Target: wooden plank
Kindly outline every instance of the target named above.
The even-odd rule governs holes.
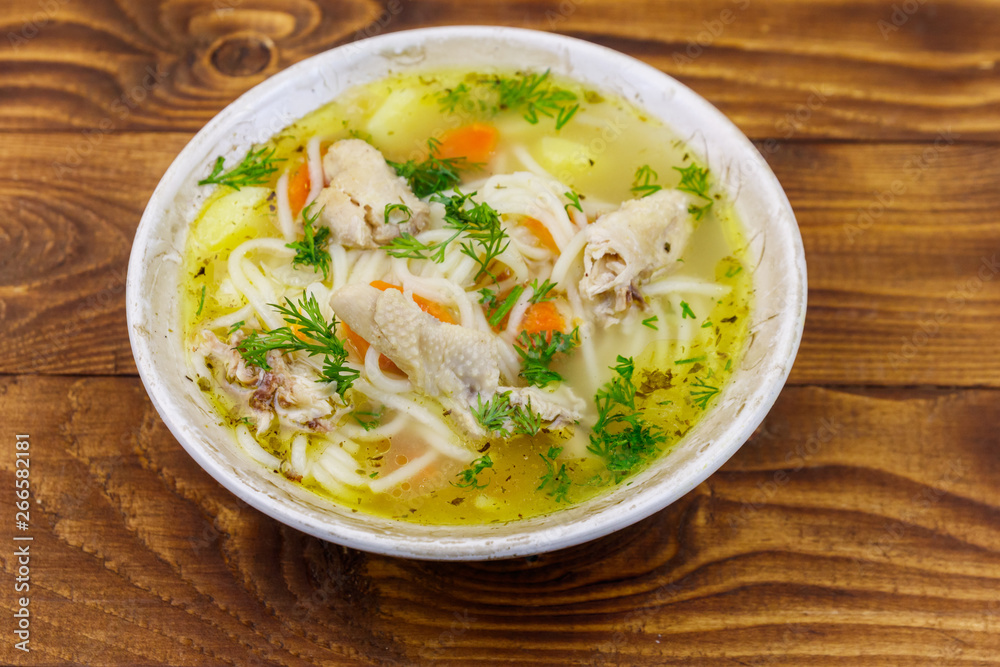
[[[762,149],[786,189],[797,215],[806,246],[811,290],[805,337],[790,381],[801,384],[1000,385],[1000,348],[985,344],[1000,323],[1000,280],[994,278],[1000,239],[997,151],[993,146],[943,143],[862,145],[806,142],[761,143]],[[123,281],[132,234],[151,190],[189,136],[183,133],[115,133],[104,136],[86,156],[65,169],[67,146],[83,139],[77,133],[38,133],[30,135],[0,134],[0,240],[9,251],[0,265],[0,328],[5,345],[0,350],[0,373],[112,374],[135,373],[125,329]]]
[[[16,0],[6,3],[0,65],[0,130],[53,130],[107,126],[120,130],[197,130],[225,105],[270,74],[314,54],[367,35],[444,24],[497,24],[560,32],[619,49],[679,78],[729,114],[748,135],[759,138],[928,139],[948,126],[963,137],[996,140],[1000,135],[1000,84],[995,73],[1000,6],[978,0],[884,3],[711,0],[704,2],[641,0],[624,4],[607,0],[564,0],[464,3],[449,1],[304,0],[263,5],[235,0],[123,5],[107,0],[76,4],[65,0]]]
[[[285,528],[238,501],[197,467],[162,426],[136,378],[0,378],[4,420],[14,432],[30,433],[33,506],[31,512],[33,661],[25,662],[6,641],[0,651],[4,664],[70,663],[203,665],[603,664],[1000,665],[1000,467],[995,450],[1000,408],[996,390],[841,390],[788,387],[760,431],[722,470],[670,508],[608,538],[536,558],[477,564],[437,564],[382,557],[333,546]],[[3,448],[0,485],[13,489],[13,447]],[[11,591],[15,564],[7,554],[0,557],[1,585]]]

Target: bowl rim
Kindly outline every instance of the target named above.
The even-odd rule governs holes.
[[[800,343],[804,325],[807,289],[804,249],[794,214],[780,183],[749,139],[722,113],[701,96],[663,72],[623,53],[583,40],[554,33],[498,26],[443,26],[393,32],[342,45],[300,61],[249,89],[210,120],[185,146],[167,169],[151,196],[138,225],[131,250],[126,283],[126,311],[130,342],[137,369],[151,402],[170,432],[201,468],[242,501],[281,522],[318,538],[371,552],[427,560],[483,560],[530,555],[572,546],[606,535],[641,520],[677,501],[722,466],[745,442],[772,407],[786,381]],[[403,543],[398,536],[308,520],[291,504],[255,490],[186,435],[182,407],[159,382],[148,342],[142,335],[142,280],[149,267],[144,262],[154,231],[165,216],[188,164],[229,121],[238,120],[246,106],[301,78],[348,49],[363,50],[365,58],[412,47],[431,39],[467,38],[523,42],[555,53],[571,51],[590,55],[638,72],[641,79],[665,84],[728,137],[747,159],[759,161],[757,175],[777,206],[781,207],[791,221],[782,231],[796,251],[790,261],[794,269],[784,285],[793,308],[780,315],[788,319],[780,330],[782,338],[777,341],[784,362],[766,379],[754,410],[734,421],[727,440],[699,457],[700,470],[666,490],[651,488],[640,491],[633,500],[613,513],[604,508],[594,514],[599,520],[577,520],[512,535],[451,538],[448,551],[437,547],[434,539]]]

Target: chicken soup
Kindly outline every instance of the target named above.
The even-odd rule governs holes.
[[[232,426],[233,443],[262,465],[352,510],[430,524],[505,522],[547,513],[601,494],[668,453],[718,397],[744,349],[751,292],[739,222],[708,168],[666,127],[623,99],[544,72],[445,71],[391,77],[349,91],[233,161],[219,158],[199,184],[211,192],[187,236],[183,317],[191,375],[220,419]]]

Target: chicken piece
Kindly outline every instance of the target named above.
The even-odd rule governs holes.
[[[570,388],[563,385],[553,393],[544,390],[533,386],[510,388],[501,388],[500,391],[509,391],[509,401],[511,405],[519,407],[529,407],[532,412],[537,413],[548,428],[557,429],[579,422],[585,407],[584,401],[575,395]]]
[[[330,305],[338,317],[407,375],[412,384],[429,396],[437,397],[463,428],[472,435],[483,435],[482,429],[472,418],[469,408],[481,396],[485,401],[496,392],[499,382],[498,350],[492,337],[485,333],[457,325],[445,323],[422,311],[417,304],[397,290],[382,291],[368,285],[349,285],[336,291],[331,297]]]
[[[245,336],[240,331],[233,334],[228,345],[212,333],[205,330],[193,353],[204,359],[207,368],[221,371],[222,377],[215,377],[221,388],[241,408],[240,412],[255,422],[258,434],[265,431],[276,414],[313,430],[322,431],[330,430],[332,421],[328,418],[333,411],[331,404],[308,366],[294,362],[290,363],[277,351],[268,352],[267,360],[271,370],[265,370],[246,363],[234,346]]]
[[[415,234],[425,228],[429,219],[429,206],[415,196],[404,178],[398,176],[377,149],[358,138],[338,141],[330,147],[323,160],[324,174],[329,183],[318,195],[315,203],[322,208],[320,220],[330,228],[333,242],[352,248],[370,249],[387,243],[404,233]],[[394,204],[402,204],[410,209],[408,221],[403,211],[395,210],[390,215],[390,223],[385,223],[385,208]]]
[[[615,323],[634,300],[644,304],[639,287],[643,281],[661,270],[670,271],[676,267],[676,260],[682,255],[693,227],[688,211],[689,197],[679,190],[661,190],[652,195],[625,202],[618,210],[600,217],[588,230],[588,240],[584,250],[584,275],[579,284],[580,292],[591,301],[596,315],[603,324]]]

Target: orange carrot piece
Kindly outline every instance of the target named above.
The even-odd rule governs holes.
[[[496,128],[490,125],[481,123],[473,123],[447,132],[442,139],[437,151],[437,156],[443,159],[452,158],[465,158],[472,163],[487,163],[495,150],[498,140],[499,134]]]
[[[303,162],[297,169],[289,179],[288,188],[288,193],[289,203],[293,216],[297,216],[304,207],[311,189],[311,184],[308,165]]]
[[[559,254],[559,248],[547,227],[540,221],[530,216],[526,216],[520,221],[524,226],[535,235],[542,246],[550,250],[555,254]]]
[[[291,323],[290,328],[294,336],[300,340],[306,342],[310,342],[310,339],[303,333],[298,325],[292,324]]]
[[[452,314],[446,307],[438,303],[417,295],[413,295],[414,302],[420,307],[422,311],[445,323],[452,324],[457,323]],[[403,292],[402,287],[390,284],[380,280],[376,280],[371,283],[372,286],[382,291],[389,289],[394,289]]]
[[[527,331],[529,335],[538,333],[555,331],[564,332],[566,325],[565,319],[552,301],[544,301],[529,306],[520,324],[520,331]]]
[[[364,363],[365,358],[370,347],[370,343],[355,332],[344,322],[340,322],[339,325],[350,350],[352,348],[360,359],[360,363]],[[406,375],[385,355],[379,354],[379,365],[381,370],[385,372],[394,372],[402,375]]]

